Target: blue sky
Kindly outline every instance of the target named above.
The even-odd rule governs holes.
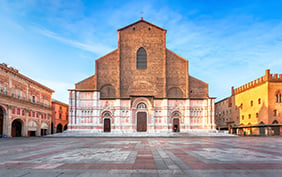
[[[196,1],[146,1],[82,1],[78,0],[70,1],[50,0],[46,1],[36,0],[7,1],[3,0],[0,3],[0,63],[4,62],[18,69],[23,74],[47,86],[55,91],[53,98],[68,103],[68,94],[67,89],[74,88],[74,84],[94,73],[94,64],[96,59],[117,48],[117,29],[139,20],[142,15],[146,20],[163,28],[167,29],[167,48],[189,60],[189,71],[191,75],[209,83],[210,96],[215,97],[219,100],[229,96],[231,92],[231,85],[236,87],[264,75],[265,69],[270,69],[272,73],[282,73],[282,1],[266,1],[252,0],[220,1],[216,0]]]

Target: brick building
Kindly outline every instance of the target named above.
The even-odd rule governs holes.
[[[19,71],[4,64],[0,64],[0,135],[4,134],[10,137],[23,136],[38,136],[48,134],[51,132],[51,98],[54,91],[27,77],[19,73]]]
[[[95,69],[95,74],[75,84],[75,89],[69,89],[70,107],[69,115],[70,117],[68,129],[73,131],[82,130],[94,132],[167,132],[171,131],[182,132],[205,130],[209,130],[214,129],[214,98],[209,97],[208,90],[208,84],[189,75],[188,61],[166,48],[166,30],[159,27],[142,19],[118,30],[118,45],[117,49],[96,60]]]
[[[60,133],[67,129],[68,121],[68,111],[69,106],[66,104],[59,101],[53,99],[52,102],[52,120],[51,127],[52,129],[51,133]]]
[[[231,110],[231,121],[225,122],[225,126],[228,126],[230,132],[243,135],[243,134],[250,135],[282,135],[282,100],[281,96],[282,90],[282,74],[270,74],[270,70],[266,70],[265,75],[257,79],[235,89],[232,86],[232,96],[228,98],[230,107],[228,109]],[[222,114],[222,110],[228,110],[219,102],[215,103],[216,111],[216,122],[219,123],[220,116],[218,115]],[[217,126],[221,126],[218,123]]]
[[[233,123],[232,114],[232,105],[231,98],[229,97],[215,103],[215,119],[216,129],[219,130],[228,130],[228,125],[231,123]]]

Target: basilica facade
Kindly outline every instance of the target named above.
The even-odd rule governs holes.
[[[69,89],[69,118],[68,131],[110,132],[182,132],[211,130],[215,128],[214,117],[214,98],[209,97],[208,90],[208,84],[196,78],[189,75],[188,61],[170,50],[166,48],[166,30],[146,21],[142,19],[118,30],[118,45],[117,49],[96,60],[95,67],[95,74],[75,84],[75,89]]]

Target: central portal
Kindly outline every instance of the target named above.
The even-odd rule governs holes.
[[[145,112],[138,112],[137,115],[137,132],[146,132],[147,130],[147,113]]]
[[[174,118],[173,121],[173,132],[180,132],[179,119],[178,118]]]

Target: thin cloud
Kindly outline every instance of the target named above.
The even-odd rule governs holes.
[[[72,83],[68,83],[60,81],[50,80],[43,80],[39,78],[38,77],[38,82],[39,82],[44,85],[53,90],[55,90],[55,93],[53,93],[52,98],[56,99],[57,100],[63,101],[63,102],[68,104],[69,101],[68,98],[69,95],[67,90],[73,88],[74,86],[74,84]]]
[[[112,50],[114,50],[110,48],[101,44],[89,44],[83,43],[69,39],[68,39],[61,37],[56,33],[46,29],[34,28],[37,32],[43,35],[56,40],[73,47],[81,49],[85,51],[88,51],[100,56],[103,55],[108,52]]]
[[[210,87],[210,96],[215,96],[219,99],[230,95],[230,90],[231,86],[239,86],[254,79],[263,75],[265,69],[271,69],[271,72],[276,72],[281,73],[282,63],[282,24],[280,18],[265,17],[263,13],[255,13],[249,8],[254,8],[250,5],[258,3],[239,3],[239,6],[213,9],[213,3],[184,3],[185,8],[181,9],[170,5],[170,3],[163,3],[161,4],[157,1],[140,1],[103,3],[98,6],[92,4],[92,6],[81,1],[75,1],[71,3],[72,4],[59,1],[33,1],[30,4],[25,2],[10,3],[6,0],[6,10],[1,12],[10,18],[16,18],[16,21],[24,27],[31,25],[39,28],[33,30],[46,37],[76,48],[81,49],[81,51],[74,51],[82,54],[73,55],[74,50],[69,52],[76,58],[85,59],[89,63],[88,57],[94,59],[111,51],[117,45],[117,39],[116,30],[138,20],[142,16],[146,20],[163,28],[167,29],[167,47],[185,58],[189,60],[189,74],[194,76],[208,83]],[[73,62],[73,71],[87,75],[85,68],[89,68],[89,64],[78,68],[77,63]],[[70,78],[78,77],[76,73],[72,72],[67,76]],[[10,53],[20,50],[12,48]],[[62,72],[70,68],[71,64],[65,69],[62,69]],[[260,5],[262,10],[265,11],[264,5]],[[268,16],[270,8],[266,8]],[[57,54],[52,60],[56,60]],[[79,80],[75,80],[72,86]],[[16,58],[22,58],[25,56],[20,56]],[[34,13],[39,15],[29,15]],[[38,59],[37,55],[34,60]],[[61,79],[65,80],[62,75]],[[43,26],[48,28],[40,28]],[[25,54],[21,51],[21,55]]]

